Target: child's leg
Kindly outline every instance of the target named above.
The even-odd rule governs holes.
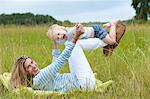
[[[99,43],[96,41],[100,40],[96,38],[90,38],[92,39],[78,40],[73,50],[69,59],[70,72],[77,75],[77,79],[78,78],[82,88],[86,89],[87,87],[91,89],[93,89],[95,84],[95,80],[93,72],[83,51],[83,48],[90,49],[90,47],[84,46],[83,45],[83,44],[87,45],[88,44],[88,45],[93,47],[93,49],[97,48],[97,46],[95,46]],[[93,41],[94,42],[90,43],[89,42]]]
[[[109,38],[113,40],[115,40],[114,44],[108,44],[108,45],[104,47],[103,52],[105,55],[106,56],[111,55],[113,51],[113,49],[115,49],[118,45],[120,41],[120,40],[124,34],[126,29],[125,23],[124,25],[120,20],[113,20],[115,21],[111,21],[108,26],[107,24],[103,25],[105,28],[110,28],[110,31],[109,36],[106,37],[105,40],[109,40]]]
[[[110,23],[110,27],[109,25],[110,29],[109,33],[106,32],[106,30],[98,25],[94,25],[92,26],[94,30],[95,34],[95,37],[100,39],[104,41],[106,44],[113,45],[115,42],[116,44],[116,25],[119,20],[115,20],[111,22]]]
[[[112,45],[116,43],[116,32],[117,30],[116,29],[117,25],[120,20],[114,20],[109,23],[111,25],[109,26],[110,28],[109,34],[103,39],[104,42],[110,45]]]
[[[110,28],[109,34],[107,34],[105,38],[102,39],[104,42],[110,45],[114,45],[112,44],[116,43],[116,25],[111,25]]]

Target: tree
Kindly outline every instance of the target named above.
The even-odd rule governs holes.
[[[150,6],[149,8],[150,4],[150,0],[132,0],[132,4],[131,4],[136,11],[136,15],[135,18],[138,19],[148,20],[148,17],[150,17]]]
[[[73,23],[68,20],[63,20],[65,21],[61,24],[64,26],[68,26],[66,27],[70,26],[73,26]]]

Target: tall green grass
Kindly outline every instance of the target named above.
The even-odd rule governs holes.
[[[72,93],[72,95],[66,95],[58,97],[75,98],[111,98],[132,98],[130,99],[139,98],[150,98],[150,61],[150,46],[149,48],[150,42],[150,29],[149,25],[139,25],[133,24],[135,25],[128,25],[126,33],[121,41],[119,46],[115,49],[112,56],[108,57],[103,56],[102,49],[97,49],[93,51],[85,51],[88,60],[94,72],[97,72],[98,78],[104,82],[111,79],[115,81],[115,82],[106,92],[102,93],[98,93],[94,92],[88,93],[82,92]],[[49,39],[46,35],[47,30],[49,26],[0,26],[0,73],[6,72],[10,72],[13,65],[15,61],[19,56],[23,55],[27,55],[31,57],[36,61],[40,68],[44,67],[51,63],[52,59],[51,50],[51,44]],[[0,83],[0,98],[13,98],[17,97],[10,92],[9,92]],[[68,64],[67,63],[61,71],[61,73],[65,72],[69,72]],[[28,97],[29,95],[24,94],[23,97]],[[60,49],[63,50],[64,46],[60,46]],[[36,98],[31,95],[30,98]]]

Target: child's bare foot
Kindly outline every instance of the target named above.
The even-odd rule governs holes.
[[[118,19],[110,21],[110,25],[112,26],[113,25],[117,25],[120,21],[121,20]]]
[[[121,21],[118,19],[114,20],[113,20],[108,23],[103,24],[103,28],[107,29],[114,25],[116,25]]]
[[[106,28],[110,28],[111,24],[109,23],[105,23],[104,25],[103,23],[103,28],[108,29]]]

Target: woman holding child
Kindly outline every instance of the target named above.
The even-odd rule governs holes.
[[[93,26],[93,31],[97,30],[97,33],[94,33],[92,37],[90,37],[87,39],[77,40],[81,39],[81,35],[84,35],[85,31],[84,27],[80,24],[76,25],[75,32],[70,38],[64,33],[68,32],[63,28],[59,28],[58,30],[53,30],[48,32],[50,36],[51,37],[52,37],[53,48],[52,53],[53,57],[53,61],[51,64],[44,68],[40,70],[37,65],[35,61],[31,58],[26,56],[23,56],[18,59],[17,60],[13,68],[10,83],[11,81],[11,87],[13,88],[17,88],[21,86],[29,86],[35,89],[45,90],[63,92],[67,92],[73,90],[93,90],[95,85],[95,80],[93,72],[84,54],[83,49],[93,50],[99,47],[103,47],[107,45],[108,44],[106,43],[111,44],[115,43],[116,37],[116,27],[117,21],[115,21],[110,24],[112,26],[108,26],[111,28],[111,34],[107,35],[105,31],[97,26]],[[64,66],[65,62],[69,59],[69,63],[70,73],[66,73],[62,74],[58,73],[60,69]],[[57,40],[65,40],[64,45],[65,43],[65,48],[61,54],[57,47]],[[86,36],[84,37],[87,37],[87,33]]]

